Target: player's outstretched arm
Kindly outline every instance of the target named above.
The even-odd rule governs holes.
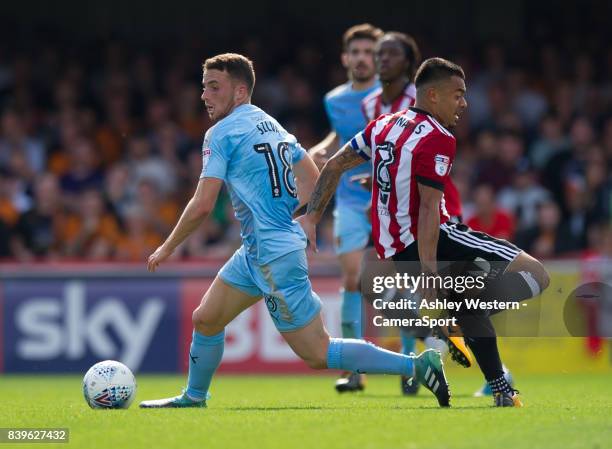
[[[325,164],[316,184],[307,207],[307,213],[297,219],[304,230],[312,248],[316,252],[316,225],[321,220],[323,213],[335,191],[342,173],[362,163],[364,159],[347,143]]]
[[[159,264],[165,260],[171,255],[178,245],[184,241],[204,220],[209,214],[213,208],[222,185],[223,185],[223,180],[215,178],[202,178],[198,183],[196,191],[185,208],[172,232],[165,241],[148,259],[148,270],[154,272]]]
[[[333,156],[333,152],[338,149],[339,145],[339,137],[335,131],[331,131],[322,141],[313,147],[309,150],[309,154],[319,169],[321,169],[328,160]]]
[[[298,210],[309,202],[319,175],[319,170],[311,157],[307,154],[297,163],[293,165],[293,171],[295,176],[299,205],[296,210]]]

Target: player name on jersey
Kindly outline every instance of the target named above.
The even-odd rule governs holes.
[[[281,132],[279,128],[273,122],[265,120],[257,124],[256,127],[260,134],[261,135],[270,132],[280,133]]]

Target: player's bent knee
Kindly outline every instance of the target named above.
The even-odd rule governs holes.
[[[550,275],[544,266],[541,263],[542,267],[542,271],[539,278],[537,279],[540,286],[541,291],[544,291],[550,284]]]
[[[352,292],[360,290],[360,280],[359,273],[345,273],[343,277],[343,287],[346,291],[350,291]]]
[[[519,271],[526,271],[530,273],[536,281],[541,291],[545,290],[550,285],[550,275],[542,263],[527,253],[523,251],[519,255],[512,263],[509,268],[512,271],[518,272]]]
[[[206,313],[199,307],[194,310],[192,317],[192,323],[195,330],[199,333],[210,336],[211,335],[215,335],[223,331],[224,327],[219,325],[217,320],[213,317]]]
[[[548,272],[542,263],[538,260],[530,256],[529,270],[537,282],[540,288],[540,291],[544,291],[548,287],[550,283],[550,276]]]

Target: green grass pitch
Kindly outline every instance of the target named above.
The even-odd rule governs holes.
[[[612,379],[609,374],[517,375],[526,407],[522,409],[493,409],[490,398],[472,398],[471,394],[481,383],[475,371],[451,375],[452,409],[439,409],[432,395],[422,389],[416,398],[406,398],[399,396],[399,379],[392,376],[370,376],[364,393],[339,395],[333,391],[333,376],[219,376],[213,381],[212,398],[207,409],[141,410],[136,406],[139,400],[175,395],[184,383],[183,376],[138,376],[138,394],[130,410],[90,410],[81,396],[81,378],[77,376],[0,376],[0,427],[69,427],[70,444],[0,445],[0,449],[4,447],[119,448],[224,448],[332,449],[391,448],[510,448],[599,449],[612,448]]]

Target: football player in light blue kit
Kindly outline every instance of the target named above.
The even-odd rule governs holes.
[[[320,169],[339,147],[340,148],[367,125],[361,103],[366,96],[379,87],[374,60],[375,43],[384,34],[381,30],[369,24],[362,24],[351,27],[344,33],[343,42],[342,64],[347,68],[349,81],[335,88],[325,96],[324,104],[332,130],[323,141],[311,149],[310,153]],[[367,212],[370,205],[370,192],[352,179],[357,175],[371,173],[370,161],[363,164],[348,171],[342,175],[335,195],[334,226],[335,249],[339,259],[342,273],[342,303],[341,314],[342,336],[346,338],[362,338],[362,322],[360,283],[360,269],[365,250],[370,238],[371,226]],[[364,386],[364,375],[346,372],[336,383],[336,391],[341,392],[362,390]]]
[[[306,239],[301,226],[292,218],[296,208],[309,200],[318,174],[315,164],[292,135],[285,131],[277,121],[250,102],[255,80],[251,61],[243,56],[229,53],[217,56],[204,61],[203,98],[209,115],[215,124],[206,134],[203,147],[203,169],[196,191],[169,237],[148,259],[148,269],[153,272],[190,233],[198,227],[212,210],[221,186],[225,184],[229,191],[236,216],[240,223],[243,244],[223,267],[193,314],[194,331],[189,354],[189,371],[187,388],[177,397],[141,402],[140,407],[148,408],[204,407],[209,396],[209,388],[214,372],[221,362],[224,346],[225,326],[244,310],[264,298],[274,323],[292,349],[311,367],[317,369],[331,368],[359,372],[398,374],[416,377],[420,382],[435,377],[437,388],[434,392],[440,405],[448,405],[450,396],[439,353],[427,350],[417,357],[394,353],[357,339],[330,338],[320,317],[320,299],[311,289],[305,251]]]

